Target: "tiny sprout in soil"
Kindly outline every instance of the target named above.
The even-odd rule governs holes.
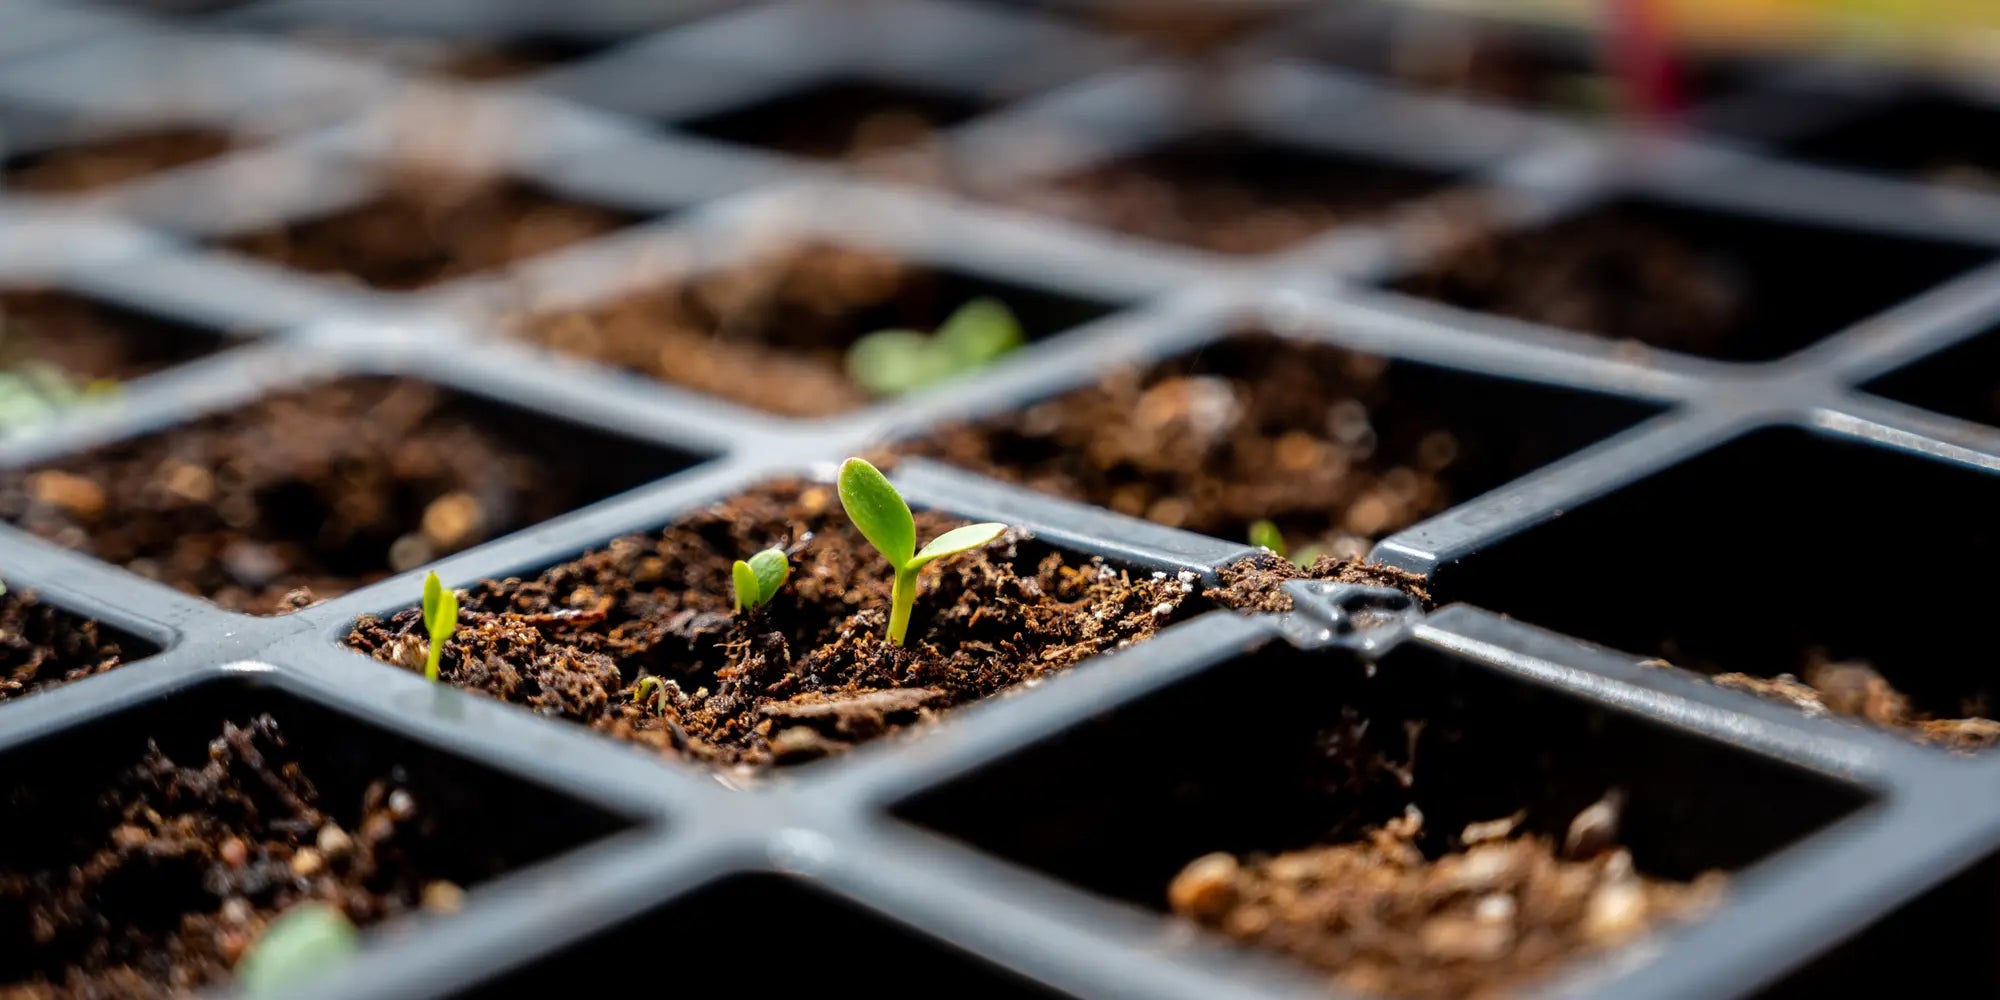
[[[894,396],[921,389],[947,378],[979,369],[1021,346],[1025,338],[1015,315],[998,300],[983,297],[969,301],[952,313],[932,335],[905,329],[880,330],[863,336],[852,345],[845,359],[850,378],[875,396]]]
[[[426,678],[434,682],[438,681],[442,651],[457,627],[459,606],[455,592],[444,588],[436,572],[426,574],[422,602],[422,619],[429,637],[429,649],[425,670]]]
[[[892,645],[902,646],[916,595],[921,568],[939,558],[979,548],[995,539],[1007,529],[1004,524],[990,522],[968,525],[947,531],[916,552],[914,518],[906,502],[878,469],[861,458],[849,458],[841,465],[838,481],[838,494],[846,514],[866,539],[889,561],[895,573],[892,589],[892,608],[886,636]]]
[[[270,924],[236,968],[237,977],[247,993],[253,996],[279,995],[347,960],[358,948],[358,932],[340,910],[322,903],[311,902],[293,906]]]
[[[760,607],[769,602],[783,585],[790,574],[790,563],[785,551],[777,546],[756,553],[748,560],[736,560],[732,567],[736,613]]]
[[[1273,521],[1261,519],[1250,523],[1248,530],[1248,540],[1252,545],[1264,548],[1281,557],[1288,557],[1288,546],[1280,530]],[[1310,545],[1302,548],[1295,554],[1289,555],[1290,560],[1301,567],[1310,567],[1324,550],[1322,546]]]

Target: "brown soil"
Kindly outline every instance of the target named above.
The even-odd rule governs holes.
[[[1461,443],[1441,417],[1393,397],[1384,383],[1384,359],[1255,333],[1143,371],[1118,371],[1093,386],[979,424],[953,426],[901,450],[929,456],[1042,491],[1217,537],[1244,540],[1251,522],[1265,517],[1276,522],[1294,553],[1312,544],[1342,558],[1364,556],[1373,541],[1445,509],[1454,500],[1445,476],[1461,458]]]
[[[67,840],[66,857],[34,859],[0,858],[0,955],[0,997],[18,1000],[179,997],[229,979],[231,968],[271,920],[298,902],[317,901],[337,907],[362,926],[417,909],[453,910],[461,893],[454,883],[430,880],[410,856],[412,843],[426,836],[420,803],[388,777],[370,784],[359,802],[325,802],[272,718],[264,714],[241,725],[226,723],[203,759],[180,764],[153,746],[100,797],[92,824]]]
[[[32,592],[9,590],[0,597],[0,703],[120,667],[127,655],[119,639],[95,621],[72,615],[40,602]]]
[[[2000,721],[1972,714],[1962,718],[1936,718],[1913,707],[1910,700],[1869,664],[1858,661],[1834,661],[1818,650],[1808,653],[1799,675],[1784,673],[1768,679],[1742,673],[1720,673],[1711,678],[1716,684],[1789,704],[1809,715],[1831,714],[1857,719],[1907,734],[1916,740],[1960,752],[1976,752],[2000,744]]]
[[[519,434],[434,386],[407,380],[356,377],[272,397],[241,409],[38,467],[0,473],[0,516],[58,544],[76,548],[229,608],[259,614],[284,613],[560,513],[613,491],[580,459],[558,463],[525,450]]]
[[[1222,606],[1253,613],[1281,613],[1293,610],[1293,601],[1282,589],[1283,584],[1291,580],[1308,579],[1400,590],[1414,597],[1421,606],[1429,608],[1431,600],[1423,577],[1395,567],[1320,554],[1310,566],[1302,567],[1289,560],[1266,553],[1225,566],[1219,572],[1221,586],[1206,591],[1204,596]]]
[[[752,768],[817,759],[932,718],[941,712],[1070,667],[1087,657],[1144,639],[1178,617],[1194,591],[1193,580],[1158,576],[1134,580],[1096,561],[1069,559],[1014,537],[928,567],[905,647],[884,641],[891,578],[886,563],[849,523],[831,486],[781,480],[698,512],[657,534],[629,537],[527,579],[482,582],[461,598],[460,626],[444,653],[441,679],[682,758]],[[744,617],[731,614],[731,561],[775,544],[791,547],[792,577],[772,603]],[[385,662],[420,672],[429,646],[413,607],[385,621],[365,616],[346,643]],[[920,512],[917,533],[927,539],[961,522]]]
[[[0,290],[0,369],[15,369],[28,362],[52,365],[79,382],[128,380],[198,356],[215,346],[213,339],[161,321],[98,304],[70,294],[47,290]]]
[[[512,180],[413,172],[394,175],[381,195],[347,210],[226,239],[229,248],[302,271],[346,277],[381,290],[407,291],[499,267],[606,233],[635,221],[636,217],[608,208],[570,201],[526,183]]]
[[[176,127],[121,134],[10,159],[1,177],[6,187],[40,194],[68,194],[95,190],[218,156],[236,146],[236,140],[225,130],[195,127]]]
[[[1167,892],[1174,911],[1251,946],[1276,951],[1323,971],[1343,990],[1406,998],[1482,998],[1506,995],[1582,956],[1625,944],[1660,926],[1696,917],[1720,898],[1725,878],[1713,872],[1687,884],[1639,875],[1628,853],[1578,829],[1602,822],[1602,803],[1581,813],[1562,846],[1547,836],[1515,833],[1516,817],[1468,826],[1459,838],[1463,848],[1433,859],[1417,847],[1422,819],[1413,813],[1373,831],[1359,841],[1242,858],[1222,852],[1194,860],[1174,879]]]
[[[1246,137],[1218,136],[1175,144],[1002,194],[1003,199],[1025,209],[1100,226],[1143,237],[1226,254],[1256,254],[1281,250],[1342,225],[1377,218],[1393,207],[1429,193],[1439,186],[1439,179],[1425,174],[1322,156]]]
[[[1634,216],[1605,212],[1538,230],[1478,238],[1445,255],[1436,265],[1396,283],[1396,289],[1467,309],[1699,355],[1714,355],[1740,332],[1748,313],[1741,281],[1704,258],[1694,246],[1662,227]]]
[[[941,129],[969,118],[981,111],[981,103],[958,95],[861,80],[836,82],[688,123],[682,128],[713,138],[817,159],[864,159],[925,143]]]

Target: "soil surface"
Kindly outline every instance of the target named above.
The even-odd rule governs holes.
[[[520,181],[410,171],[391,176],[385,192],[357,206],[323,216],[229,238],[225,246],[284,266],[318,274],[342,276],[382,290],[407,291],[506,265],[600,235],[635,221],[636,217],[610,208],[574,202]]]
[[[1174,911],[1250,946],[1276,951],[1323,971],[1341,988],[1361,993],[1414,998],[1503,997],[1589,953],[1617,947],[1663,925],[1695,917],[1720,899],[1725,877],[1711,873],[1689,883],[1658,880],[1636,872],[1630,854],[1587,834],[1600,804],[1579,815],[1563,845],[1546,836],[1514,832],[1518,817],[1469,825],[1458,837],[1460,848],[1433,859],[1417,846],[1423,820],[1413,812],[1354,841],[1266,855],[1209,854],[1193,861],[1172,881],[1167,894]]]
[[[1225,254],[1254,254],[1278,251],[1342,225],[1378,217],[1394,207],[1433,192],[1442,181],[1428,174],[1320,155],[1243,136],[1224,135],[1177,143],[1002,194],[1002,199],[1025,209],[1100,226],[1143,237]]]
[[[1012,535],[977,551],[941,560],[925,570],[905,647],[884,641],[891,579],[887,564],[852,527],[830,485],[781,480],[705,509],[656,534],[628,537],[530,578],[482,582],[461,597],[460,625],[442,657],[441,679],[682,758],[752,768],[818,759],[1149,636],[1180,616],[1193,594],[1195,581],[1158,575],[1134,579],[1097,561],[1063,556]],[[428,648],[416,607],[385,620],[360,619],[346,643],[383,661],[421,672]],[[731,562],[775,544],[792,550],[791,578],[769,605],[745,615],[732,614]],[[918,535],[927,540],[962,521],[919,512]]]
[[[128,653],[118,639],[95,621],[72,615],[41,602],[32,592],[9,590],[0,597],[0,702],[27,695],[122,666]]]
[[[1724,344],[1738,336],[1749,316],[1743,279],[1706,257],[1685,239],[1640,217],[1615,213],[1592,214],[1540,230],[1476,238],[1444,256],[1436,265],[1395,283],[1398,290],[1471,310],[1698,355],[1719,355]]]
[[[420,909],[453,910],[463,894],[455,883],[428,878],[410,856],[412,843],[425,837],[421,804],[389,777],[369,785],[359,802],[326,802],[270,715],[224,725],[202,760],[175,761],[153,746],[98,799],[96,818],[65,841],[63,856],[32,861],[0,857],[0,995],[9,1000],[181,997],[230,978],[231,969],[270,921],[295,904],[313,900],[337,907],[359,926]]]
[[[1906,734],[1922,742],[1961,752],[1975,752],[2000,744],[2000,721],[1971,714],[1961,718],[1937,718],[1914,708],[1909,699],[1865,661],[1834,661],[1820,651],[1811,651],[1798,674],[1784,673],[1770,679],[1737,672],[1715,674],[1711,679],[1719,685],[1790,704],[1809,715],[1831,714],[1857,719]]]
[[[235,147],[236,139],[224,130],[196,127],[178,127],[127,133],[16,157],[8,161],[0,178],[8,188],[40,194],[71,194],[95,190],[215,157]]]
[[[838,81],[687,123],[683,129],[730,142],[766,148],[809,158],[862,160],[927,142],[941,129],[970,118],[982,110],[983,102],[960,95],[858,79]]]
[[[0,370],[18,370],[28,364],[46,364],[56,368],[80,384],[104,380],[125,381],[201,355],[217,345],[213,338],[158,320],[53,290],[15,290],[0,292]]]
[[[247,407],[35,468],[0,473],[0,516],[58,544],[81,550],[232,609],[260,614],[284,613],[557,514],[613,491],[595,492],[591,468],[527,451],[518,434],[435,386],[407,380],[356,377],[271,397]]]
[[[756,255],[739,265],[644,290],[597,306],[531,314],[511,325],[522,338],[556,351],[586,358],[777,414],[802,417],[830,415],[866,405],[872,398],[845,373],[845,351],[856,339],[884,327],[930,330],[964,301],[946,297],[941,276],[890,253],[828,244],[809,244]]]
[[[1216,537],[1243,540],[1253,520],[1273,519],[1295,556],[1313,545],[1336,557],[1365,556],[1373,541],[1445,509],[1454,499],[1446,476],[1462,458],[1461,442],[1442,417],[1394,397],[1385,383],[1386,360],[1253,333],[1143,371],[1117,371],[1093,386],[979,424],[954,426],[898,450],[938,459],[1039,490]]]
[[[1293,602],[1281,587],[1290,580],[1307,579],[1400,590],[1414,597],[1421,606],[1428,608],[1432,602],[1423,577],[1395,567],[1321,554],[1307,567],[1269,553],[1223,566],[1218,573],[1222,585],[1206,591],[1204,596],[1218,604],[1238,610],[1255,613],[1281,613],[1293,610]]]

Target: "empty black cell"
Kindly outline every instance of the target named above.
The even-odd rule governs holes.
[[[1442,601],[1464,601],[1617,649],[1714,674],[1739,673],[1766,679],[1786,672],[1810,681],[1825,664],[1866,663],[1908,698],[1914,712],[1944,718],[1992,714],[2000,688],[1983,637],[1948,623],[1983,620],[2000,596],[1988,568],[2000,551],[2000,478],[1981,472],[1795,429],[1756,432],[1436,570],[1431,591]]]
[[[1865,387],[1870,391],[1942,414],[1993,425],[2000,425],[2000,328],[1996,328],[1964,343],[1871,382]]]
[[[1789,354],[1945,281],[1991,257],[1985,249],[1964,244],[1899,237],[1643,199],[1627,199],[1537,229],[1478,238],[1392,285],[1397,290],[1464,308],[1722,360],[1763,361]]]
[[[857,78],[832,81],[678,124],[678,128],[719,140],[821,159],[876,153],[920,142],[937,131],[958,123],[986,110],[990,103],[973,97],[906,85]]]
[[[2000,191],[2000,107],[1982,105],[1941,93],[1925,93],[1903,98],[1820,135],[1802,140],[1792,151],[1800,157],[1839,166]]]
[[[1760,994],[1758,1000],[1812,1000],[1833,996],[1988,997],[2000,995],[2000,962],[1991,943],[2000,938],[2000,855],[1991,855],[1896,910]]]
[[[1402,646],[1372,671],[1340,652],[1307,653],[1274,644],[1104,715],[903,804],[899,815],[1101,894],[1163,910],[1168,883],[1187,862],[1209,852],[1274,852],[1352,840],[1416,806],[1424,816],[1422,848],[1437,855],[1455,849],[1463,826],[1526,810],[1524,829],[1560,837],[1574,816],[1613,788],[1626,794],[1621,839],[1642,871],[1671,879],[1746,866],[1858,806],[1860,793],[1816,776],[1599,708],[1422,647]]]
[[[687,958],[674,963],[715,970],[724,975],[746,974],[756,996],[806,996],[846,987],[884,998],[928,998],[940,995],[975,998],[1055,997],[1052,993],[920,933],[844,901],[804,881],[775,875],[741,875],[722,880],[519,970],[508,971],[492,982],[457,995],[462,1000],[496,1000],[503,997],[544,997],[576,990],[613,992],[631,982],[634,974],[661,967],[648,959],[666,944]],[[773,961],[773,941],[782,939],[782,961]]]
[[[432,67],[434,71],[459,79],[485,81],[515,78],[592,56],[611,47],[619,39],[568,35],[536,35],[469,45],[445,56]]]

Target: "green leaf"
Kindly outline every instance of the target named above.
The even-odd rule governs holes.
[[[733,564],[732,569],[734,596],[734,613],[741,613],[747,608],[754,608],[761,604],[760,593],[760,582],[757,575],[749,563],[737,559]]]
[[[1291,556],[1291,560],[1300,567],[1309,569],[1312,565],[1325,551],[1325,547],[1317,545],[1308,545],[1300,549]]]
[[[422,621],[428,632],[435,634],[438,609],[441,603],[442,583],[435,571],[428,573],[424,581],[421,608]]]
[[[896,568],[904,567],[913,557],[915,543],[915,526],[909,507],[885,476],[871,464],[861,458],[849,458],[841,466],[838,481],[838,495],[849,518],[875,548]]]
[[[1286,543],[1277,525],[1269,520],[1257,520],[1250,524],[1248,530],[1248,541],[1253,545],[1263,547],[1282,557],[1287,553]]]
[[[758,604],[764,604],[773,599],[788,577],[791,569],[788,557],[783,549],[772,547],[754,554],[747,563],[753,571],[758,589]]]
[[[981,367],[1021,346],[1025,339],[1020,324],[1010,310],[995,298],[983,297],[967,302],[954,312],[939,329],[935,338],[935,347],[949,359],[951,372],[967,371]]]
[[[850,378],[871,394],[878,396],[901,395],[922,387],[949,373],[948,360],[937,350],[932,338],[916,331],[893,329],[874,332],[862,337],[850,347],[846,357],[846,366]]]
[[[449,640],[456,629],[459,609],[455,591],[441,588],[434,619],[428,623],[428,631],[432,644],[440,646]]]
[[[327,971],[347,960],[359,949],[358,933],[341,911],[321,902],[296,904],[271,923],[236,967],[237,978],[247,993],[260,996],[278,995]]]
[[[987,522],[963,526],[944,533],[930,542],[905,565],[910,569],[916,569],[938,558],[983,546],[1001,535],[1008,526],[1002,523]]]

